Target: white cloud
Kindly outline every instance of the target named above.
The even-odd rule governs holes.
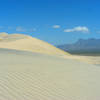
[[[60,28],[60,25],[53,25],[53,28],[56,29]]]
[[[16,31],[21,32],[25,32],[27,30],[23,28],[19,26],[20,27],[16,27]]]
[[[0,29],[3,29],[5,27],[1,26],[0,25]]]
[[[65,29],[64,32],[87,32],[88,34],[89,30],[86,26],[78,26],[76,27],[75,27],[71,29]]]
[[[14,28],[10,26],[9,25],[8,29],[11,30]]]
[[[30,32],[35,32],[36,30],[36,28],[32,28],[34,29],[30,29]]]
[[[35,32],[36,30],[36,28],[34,28],[26,29],[20,26],[18,27],[16,27],[16,31],[19,32]]]
[[[99,34],[100,34],[100,31],[95,32]]]

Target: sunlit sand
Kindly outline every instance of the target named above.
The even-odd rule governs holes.
[[[16,34],[9,36],[6,34],[2,34],[0,44],[0,100],[99,100],[100,96],[100,87],[99,89],[100,81],[99,77],[100,75],[100,71],[99,67],[94,65],[90,64],[87,63],[85,57],[82,58],[78,56],[71,56],[71,55],[60,50],[49,44],[34,38],[26,36]]]

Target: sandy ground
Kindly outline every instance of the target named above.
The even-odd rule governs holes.
[[[12,50],[0,49],[0,100],[99,100],[100,98],[100,68],[97,66],[96,66],[89,64],[83,63],[83,62],[70,59],[65,59],[60,57],[52,56],[41,54],[36,53]]]
[[[96,65],[100,65],[100,56],[81,56],[75,55],[77,56],[72,56],[71,59],[76,59],[87,63]]]
[[[57,56],[60,57],[67,59],[71,59],[76,61],[80,61],[86,63],[96,65],[100,65],[100,56],[83,56],[75,55],[71,55],[67,56],[66,55],[62,56]]]
[[[88,60],[91,64],[100,65],[100,56],[81,56],[87,58]]]
[[[100,62],[100,57],[96,57],[78,56],[73,56],[45,42],[32,37],[20,34],[13,34],[9,35],[6,33],[2,33],[4,34],[0,34],[0,100],[99,100],[100,98],[100,87],[99,89],[100,82],[99,78],[100,74],[100,69],[98,65]],[[96,66],[92,64],[96,64],[97,66]]]

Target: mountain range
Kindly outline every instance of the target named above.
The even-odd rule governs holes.
[[[72,54],[78,54],[91,55],[100,55],[100,39],[91,38],[89,39],[80,39],[76,42],[72,44],[70,44],[58,45],[57,47]]]

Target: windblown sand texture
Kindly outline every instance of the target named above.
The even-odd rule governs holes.
[[[81,61],[82,60],[87,61],[87,59],[75,56],[74,57],[69,54],[64,52],[49,44],[37,39],[33,38],[32,37],[18,34],[13,34],[9,35],[4,33],[0,35],[0,100],[99,100],[100,98],[100,70],[99,66],[92,65]]]
[[[64,59],[60,57],[51,56],[42,54],[19,51],[11,50],[6,50],[0,49],[0,100],[99,100],[100,98],[100,68],[97,66],[95,66],[87,64],[73,60],[69,59]]]

